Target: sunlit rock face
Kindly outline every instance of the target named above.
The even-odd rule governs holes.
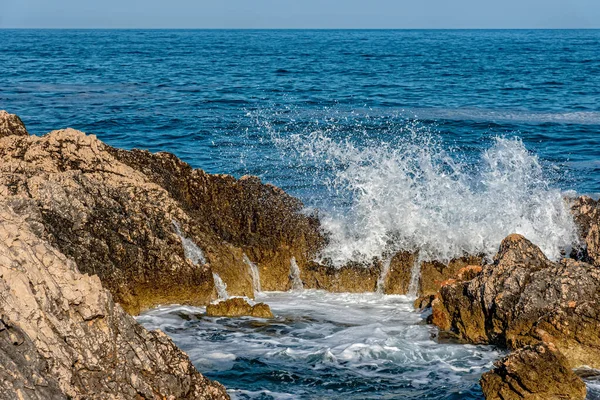
[[[227,285],[230,294],[253,297],[256,275],[263,290],[285,290],[289,284],[289,264],[292,256],[302,269],[323,243],[317,219],[302,213],[302,203],[270,185],[263,185],[258,178],[248,177],[237,180],[230,176],[210,175],[191,167],[170,154],[119,150],[109,147],[91,135],[67,128],[39,137],[14,134],[0,138],[0,196],[31,222],[38,235],[74,259],[82,272],[98,275],[105,286],[128,312],[135,314],[159,304],[178,303],[204,305],[217,297],[212,275],[217,272]],[[185,252],[195,246],[205,258],[201,262]],[[247,266],[246,258],[257,266],[258,274]]]
[[[547,259],[538,247],[520,235],[510,235],[502,243],[493,263],[484,266],[482,272],[470,281],[452,283],[441,288],[438,303],[434,302],[434,322],[443,329],[451,331],[465,341],[475,343],[491,343],[514,349],[540,341],[551,343],[565,356],[570,368],[586,365],[596,368],[600,367],[600,309],[600,270],[592,265],[570,259],[554,262]]]
[[[495,369],[482,375],[481,384],[486,400],[515,400],[519,399],[534,400],[557,400],[561,399],[582,400],[586,398],[586,387],[583,381],[570,369],[566,358],[551,345],[540,343],[522,348],[495,363]]]
[[[141,397],[148,399],[228,399],[227,394],[222,386],[205,378],[195,369],[186,355],[176,347],[166,335],[159,331],[147,331],[113,301],[109,292],[103,288],[98,277],[80,273],[75,262],[46,241],[39,238],[25,218],[15,214],[6,202],[0,201],[0,342],[0,356],[2,363],[0,370],[0,399],[129,399]]]

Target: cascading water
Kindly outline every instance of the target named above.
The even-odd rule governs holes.
[[[172,223],[174,227],[176,232],[180,239],[182,243],[183,248],[185,257],[191,261],[195,265],[203,265],[207,263],[207,261],[202,250],[191,240],[182,233],[180,225],[175,221],[173,219]]]
[[[229,297],[227,290],[227,286],[220,277],[217,273],[213,273],[213,277],[215,286],[218,296],[218,298],[223,300],[227,300]]]
[[[408,292],[408,296],[412,297],[416,297],[418,293],[419,289],[421,270],[421,265],[422,261],[419,256],[416,256],[411,269],[411,276],[409,284]]]
[[[392,259],[391,257],[387,257],[382,263],[382,269],[380,275],[379,275],[376,287],[376,293],[381,294],[385,294],[385,281],[389,273]]]
[[[246,254],[243,254],[243,260],[248,266],[252,277],[253,283],[253,290],[255,295],[261,292],[261,288],[260,277],[259,271],[257,265],[252,262],[247,256]]]
[[[300,276],[300,270],[297,264],[295,257],[292,257],[290,261],[290,278],[292,285],[292,290],[303,290],[303,283]]]

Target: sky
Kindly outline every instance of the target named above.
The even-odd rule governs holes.
[[[445,29],[464,28],[600,28],[600,0],[329,0],[0,0],[0,28],[248,28],[322,28],[331,29],[398,28],[402,29],[425,28]]]

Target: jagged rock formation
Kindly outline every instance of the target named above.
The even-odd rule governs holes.
[[[0,361],[0,398],[5,399],[178,399],[228,399],[223,387],[205,378],[195,370],[187,356],[176,347],[166,335],[159,331],[148,332],[113,302],[110,293],[103,289],[97,276],[81,275],[73,261],[34,233],[26,219],[15,214],[5,202],[0,202]]]
[[[258,303],[254,305],[250,305],[245,299],[236,297],[237,298],[232,298],[212,304],[209,304],[206,309],[207,316],[222,317],[233,317],[250,316],[258,318],[273,318],[273,315],[268,305],[264,303]]]
[[[579,229],[579,234],[584,246],[581,250],[581,254],[577,255],[585,261],[600,267],[600,200],[596,201],[586,196],[582,196],[572,200],[571,209]]]
[[[71,129],[52,132],[42,137],[13,135],[0,138],[0,195],[35,226],[35,233],[74,259],[83,273],[97,274],[119,303],[129,312],[134,314],[158,304],[179,303],[205,305],[216,297],[212,273],[217,272],[227,285],[230,295],[254,296],[251,272],[243,257],[244,253],[259,267],[261,284],[263,290],[285,290],[288,284],[289,266],[293,256],[302,268],[323,243],[316,218],[302,214],[302,204],[276,187],[262,184],[258,178],[247,177],[237,180],[229,176],[213,176],[192,168],[171,154],[118,150],[105,145],[94,137]],[[182,240],[189,240],[202,251],[207,264],[197,265],[186,257]]]
[[[582,380],[573,372],[564,356],[550,345],[539,343],[534,345],[521,348],[496,363],[493,370],[484,374],[481,379],[481,384],[486,400],[562,400],[566,399],[581,400],[586,399],[586,387]]]
[[[333,292],[347,292],[354,293],[375,292],[377,289],[377,282],[381,269],[380,265],[368,266],[355,264],[351,264],[338,268],[310,262],[301,270],[301,278],[306,289],[318,289]]]
[[[0,110],[0,138],[12,135],[25,136],[29,135],[23,123],[19,117],[13,114],[10,114],[4,110]]]
[[[440,291],[440,301],[434,305],[434,323],[457,334],[463,340],[473,343],[490,343],[514,349],[540,341],[554,343],[559,351],[565,355],[572,368],[584,365],[600,368],[600,269],[588,264],[568,259],[555,263],[548,260],[539,248],[520,235],[510,235],[502,243],[493,264],[484,266],[482,273],[470,281],[453,283],[442,287]]]

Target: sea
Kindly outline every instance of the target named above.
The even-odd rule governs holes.
[[[600,195],[600,30],[0,30],[0,108],[19,115],[33,135],[69,127],[93,134],[110,146],[172,152],[194,167],[238,177],[251,173],[303,200],[307,212],[317,212],[331,241],[319,256],[336,265],[370,259],[398,250],[419,250],[420,258],[444,260],[466,253],[481,253],[492,258],[502,238],[513,232],[524,234],[554,260],[578,242],[576,231],[564,199],[583,194],[596,198]],[[235,399],[392,399],[481,399],[478,379],[504,352],[493,347],[461,345],[440,337],[411,306],[411,297],[374,294],[334,294],[301,290],[287,293],[257,293],[257,299],[272,305],[275,320],[207,318],[203,309],[169,304],[143,314],[138,320],[149,328],[162,328],[187,353],[202,373],[223,383]],[[600,383],[591,379],[589,399],[600,399]]]

